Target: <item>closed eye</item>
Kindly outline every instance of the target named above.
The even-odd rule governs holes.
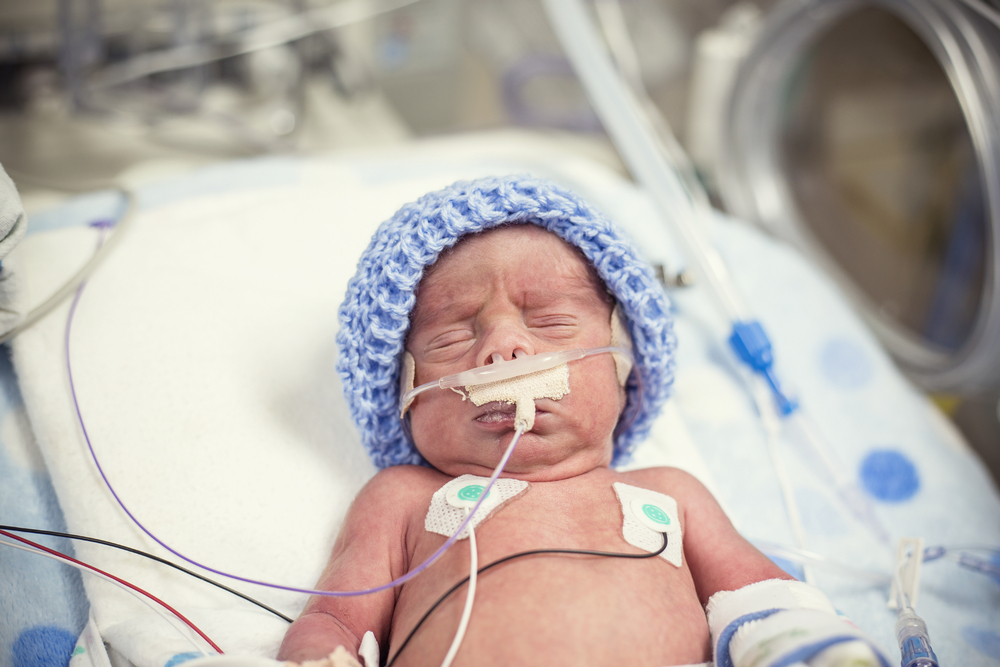
[[[460,356],[473,344],[475,337],[474,333],[471,329],[464,328],[446,331],[432,338],[424,347],[424,353],[426,360],[433,363],[447,361]]]
[[[560,340],[570,338],[578,334],[580,329],[580,323],[579,319],[571,316],[556,315],[552,316],[532,317],[527,323],[529,328],[537,335],[544,338]]]

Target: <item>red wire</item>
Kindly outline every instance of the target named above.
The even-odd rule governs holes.
[[[27,539],[10,533],[0,528],[0,535],[13,539],[62,559],[69,561],[110,578],[154,601],[169,611],[193,630],[220,654],[224,654],[221,648],[187,618],[168,604],[144,590],[120,578],[103,571],[96,567],[80,561],[60,552],[51,549]]]

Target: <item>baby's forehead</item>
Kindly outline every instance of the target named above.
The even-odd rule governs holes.
[[[531,223],[506,225],[461,237],[455,244],[443,251],[433,263],[426,268],[416,290],[416,306],[421,305],[428,286],[433,283],[438,288],[458,271],[472,263],[509,262],[512,267],[520,260],[535,259],[525,279],[527,283],[540,282],[559,289],[573,289],[587,293],[602,303],[613,304],[615,300],[594,266],[579,248],[553,232]],[[475,289],[475,284],[451,284],[450,291],[457,295]]]

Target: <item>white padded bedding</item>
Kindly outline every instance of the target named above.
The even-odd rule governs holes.
[[[336,311],[356,260],[375,227],[405,202],[454,181],[489,174],[528,172],[555,179],[585,195],[634,235],[650,260],[676,266],[679,256],[646,198],[610,169],[538,136],[507,135],[443,140],[384,152],[308,159],[276,158],[222,165],[140,189],[140,213],[122,244],[87,286],[75,314],[71,345],[76,389],[89,436],[115,489],[139,520],[171,546],[200,562],[255,579],[307,587],[315,583],[351,497],[373,473],[346,412],[334,370]],[[1000,502],[987,474],[926,401],[905,382],[830,285],[789,251],[741,225],[720,219],[711,232],[772,336],[784,371],[894,534],[921,534],[931,544],[1000,543]],[[676,294],[680,351],[676,395],[633,465],[680,465],[705,480],[747,536],[792,545],[791,533],[754,409],[722,343],[727,328],[700,287]],[[26,408],[69,529],[165,554],[119,510],[90,461],[69,393],[63,344],[68,305],[14,342],[13,359]],[[168,598],[228,652],[273,657],[287,624],[264,612],[182,576],[95,546],[80,544],[76,555]],[[921,605],[943,664],[1000,665],[1000,585],[947,564],[928,565]],[[31,220],[29,236],[9,261],[21,282],[22,307],[39,302],[94,251],[98,232],[80,224],[113,214],[118,204],[108,193],[77,199]],[[139,667],[174,667],[194,648],[141,604],[103,582],[84,578],[93,623],[113,650]],[[787,445],[810,548],[845,562],[888,572],[890,551],[872,540]],[[893,654],[892,612],[884,609],[884,589],[822,573],[817,581],[840,607]],[[294,616],[305,602],[304,596],[237,582],[236,587]],[[874,454],[889,485],[865,481]]]

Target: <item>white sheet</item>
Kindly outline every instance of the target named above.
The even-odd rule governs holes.
[[[87,286],[76,312],[71,339],[73,377],[87,432],[112,485],[135,516],[167,544],[203,564],[255,579],[309,588],[316,581],[351,498],[374,472],[349,421],[334,371],[336,311],[360,253],[376,226],[408,200],[462,178],[530,170],[578,186],[582,183],[635,211],[646,205],[629,184],[594,163],[554,154],[555,144],[507,140],[456,145],[451,142],[351,160],[265,161],[187,177],[188,189],[164,183],[140,191],[141,212],[117,250]],[[70,529],[168,555],[135,527],[117,506],[89,458],[70,396],[62,340],[69,305],[17,340],[14,353],[26,404]],[[129,556],[82,543],[77,555],[168,599],[228,652],[273,656],[288,624],[226,594]],[[84,579],[100,634],[123,656],[140,667],[160,667],[194,648],[142,605],[104,582]],[[15,267],[21,276],[23,306],[40,301],[95,250],[97,230],[73,227],[31,235],[18,250]],[[641,465],[674,463],[709,478],[676,412],[670,409],[636,459]],[[306,596],[237,583],[236,587],[295,617]]]
[[[248,576],[307,586],[315,582],[349,498],[372,472],[347,418],[333,371],[335,311],[357,257],[375,225],[409,199],[460,178],[525,171],[552,178],[580,192],[633,234],[650,260],[678,267],[678,255],[648,201],[617,174],[536,135],[464,137],[371,154],[305,160],[277,158],[224,165],[140,189],[143,208],[136,226],[84,294],[73,335],[75,370],[87,425],[115,486],[140,518],[169,543],[203,562]],[[903,378],[832,285],[793,252],[742,225],[719,218],[709,230],[740,288],[776,343],[779,370],[808,408],[849,478],[863,488],[877,518],[896,536],[923,536],[929,545],[1000,544],[1000,499],[987,473],[929,402]],[[675,292],[679,355],[676,395],[634,464],[676,464],[700,475],[747,536],[788,545],[795,544],[758,417],[724,342],[730,331],[701,286]],[[101,485],[87,456],[67,391],[62,339],[67,307],[15,342],[14,359],[25,402],[70,529],[161,551],[131,526]],[[920,607],[943,665],[1000,666],[1000,585],[942,559],[924,566]],[[272,656],[286,625],[238,600],[126,556],[81,544],[76,553],[173,601],[227,650]],[[873,539],[816,472],[816,461],[784,439],[778,445],[789,469],[808,548],[838,562],[889,574],[892,548]],[[19,271],[26,304],[38,302],[93,251],[96,234],[75,225],[116,210],[113,198],[86,197],[29,221],[29,237],[4,265]],[[84,580],[102,636],[139,667],[175,665],[192,647],[136,603],[102,583]],[[888,651],[894,651],[894,613],[884,607],[888,590],[817,567],[817,583],[833,602]],[[304,598],[240,584],[241,588],[294,615]]]

